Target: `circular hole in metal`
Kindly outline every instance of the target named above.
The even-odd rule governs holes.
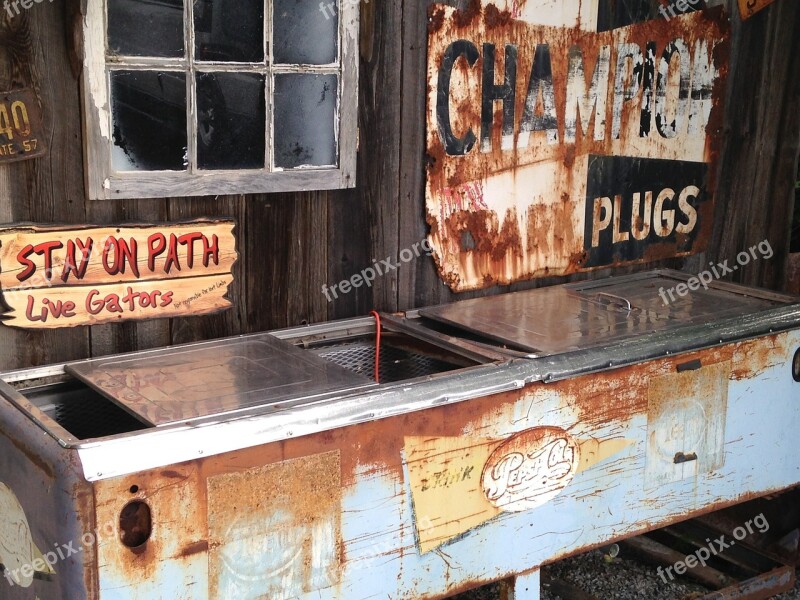
[[[800,348],[795,352],[792,364],[792,374],[793,378],[796,382],[800,382]]]
[[[132,501],[125,506],[121,511],[119,523],[120,529],[120,537],[122,544],[129,548],[137,548],[144,545],[150,538],[152,531],[152,515],[149,507],[145,502],[139,501]]]
[[[140,488],[136,485],[132,485],[130,488],[130,492],[131,494],[135,494],[138,493],[139,489]]]

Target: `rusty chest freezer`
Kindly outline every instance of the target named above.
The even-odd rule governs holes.
[[[537,567],[570,554],[799,483],[800,459],[795,440],[800,424],[800,306],[795,298],[721,283],[691,291],[680,272],[653,272],[521,292],[382,316],[379,384],[373,378],[376,344],[374,319],[362,318],[9,373],[0,376],[0,597],[12,599],[299,599],[440,598],[489,581],[517,577],[517,599],[538,598]]]

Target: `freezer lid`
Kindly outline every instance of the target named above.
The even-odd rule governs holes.
[[[543,356],[600,346],[633,337],[642,336],[659,331],[677,330],[693,325],[710,324],[795,303],[797,298],[729,284],[689,291],[681,297],[675,288],[680,284],[685,285],[688,278],[685,274],[671,271],[655,271],[635,275],[562,285],[464,301],[420,310],[422,316],[471,332],[513,348]]]
[[[265,412],[281,410],[294,405],[377,385],[368,378],[352,372],[268,334],[257,335],[139,353],[132,355],[89,360],[66,365],[67,371],[145,422],[159,426],[259,407]]]

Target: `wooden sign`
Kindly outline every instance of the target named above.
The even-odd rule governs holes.
[[[752,16],[774,2],[776,0],[738,0],[740,10],[742,19],[745,20]]]
[[[41,109],[35,93],[30,89],[21,89],[4,92],[0,92],[0,164],[14,162],[39,157],[46,153],[46,137],[43,130]]]
[[[228,308],[233,304],[224,296],[233,280],[232,268],[237,258],[233,221],[200,221],[192,223],[112,227],[61,228],[57,227],[22,227],[0,230],[0,284],[3,300],[9,309],[2,318],[5,325],[31,329],[69,327],[124,321],[210,314]]]

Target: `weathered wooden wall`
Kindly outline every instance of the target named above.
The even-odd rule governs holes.
[[[192,199],[176,198],[122,202],[85,202],[78,73],[74,50],[76,1],[37,4],[13,20],[4,16],[0,33],[0,88],[33,85],[42,99],[51,152],[44,158],[0,167],[0,223],[112,223],[166,221],[206,217],[232,217],[237,219],[240,259],[235,268],[237,279],[230,291],[236,309],[211,317],[153,321],[34,333],[0,327],[0,370],[4,370],[364,314],[371,309],[394,310],[458,299],[439,280],[432,259],[423,257],[329,303],[321,292],[323,284],[334,284],[387,257],[394,257],[424,238],[424,131],[427,7],[431,0],[372,0],[362,4],[358,187],[353,190]],[[798,96],[800,81],[800,39],[793,34],[800,26],[800,2],[781,0],[743,24],[739,22],[734,0],[727,0],[734,21],[730,86],[714,237],[707,255],[665,264],[695,272],[712,259],[734,258],[738,251],[767,238],[777,253],[773,260],[756,262],[736,274],[744,282],[779,288],[784,286],[790,219],[800,135]],[[557,283],[552,279],[511,286],[515,289]],[[459,297],[501,293],[510,288],[496,288]]]

